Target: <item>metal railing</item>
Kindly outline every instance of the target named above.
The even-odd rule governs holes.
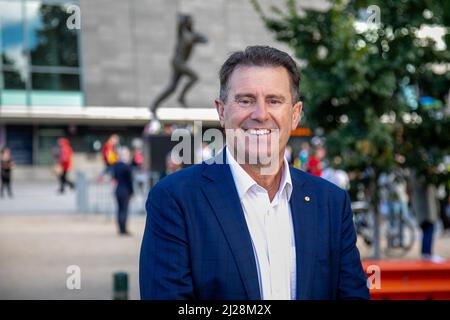
[[[109,218],[113,217],[117,210],[117,204],[114,194],[116,185],[113,179],[109,176],[105,175],[93,180],[89,180],[84,173],[80,171],[76,173],[76,203],[77,211],[81,213],[104,214]],[[129,208],[129,214],[145,214],[145,203],[149,191],[159,180],[159,173],[155,172],[139,172],[133,174],[134,194],[130,201]]]

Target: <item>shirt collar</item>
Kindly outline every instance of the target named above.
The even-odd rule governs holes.
[[[226,154],[226,162],[230,167],[231,172],[236,186],[239,197],[241,200],[245,195],[249,189],[256,185],[258,185],[254,179],[242,168],[234,158],[228,148],[224,147]],[[286,190],[287,199],[289,202],[292,192],[292,183],[291,176],[288,163],[285,157],[282,170],[283,171],[280,183],[280,186],[276,196],[281,195],[284,190]]]

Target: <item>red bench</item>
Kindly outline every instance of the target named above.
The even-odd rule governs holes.
[[[450,299],[450,259],[442,263],[437,263],[425,260],[396,260],[374,261],[367,260],[363,262],[363,266],[369,278],[372,287],[370,291],[372,300],[379,300],[383,299],[392,300],[399,300],[403,299],[420,300],[431,299],[435,300]],[[379,288],[375,287],[377,278],[374,274],[378,269],[380,272],[380,279]],[[375,266],[371,268],[368,266]]]

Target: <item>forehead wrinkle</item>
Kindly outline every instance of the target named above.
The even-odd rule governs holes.
[[[292,86],[292,81],[287,70],[283,67],[265,66],[250,66],[242,65],[236,67],[230,75],[226,85],[227,95],[231,100],[236,99],[236,95],[242,93],[251,93],[254,97],[258,96],[260,91],[265,91],[270,93],[263,95],[265,99],[271,98],[270,95],[273,95],[283,97],[284,102],[292,100],[292,103],[295,95]],[[265,74],[261,79],[257,74],[262,71],[273,72],[276,76],[277,90],[287,91],[283,95],[278,92],[269,92],[274,88],[270,83],[265,84]],[[226,102],[226,97],[224,97],[224,102]],[[282,73],[278,72],[280,69]],[[285,84],[288,87],[284,87]],[[254,91],[254,93],[250,92]]]
[[[247,97],[252,97],[252,98],[256,97],[256,95],[252,93],[248,93],[244,92],[242,93],[237,93],[233,96],[236,98]]]

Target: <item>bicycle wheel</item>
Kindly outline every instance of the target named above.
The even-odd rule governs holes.
[[[386,244],[385,254],[389,257],[401,257],[408,253],[413,246],[415,241],[416,235],[415,227],[413,223],[409,220],[402,217],[398,220],[394,226],[388,229],[385,235],[387,243]]]

